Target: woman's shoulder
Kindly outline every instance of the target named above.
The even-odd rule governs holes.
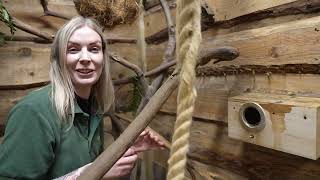
[[[10,121],[11,123],[12,124],[17,123],[22,124],[26,123],[35,124],[40,123],[40,124],[44,123],[48,123],[51,126],[58,126],[57,120],[58,118],[56,112],[53,107],[50,96],[51,96],[51,87],[52,86],[48,85],[46,86],[41,88],[37,90],[33,91],[26,96],[13,107],[9,113],[7,119],[6,123],[7,125]]]
[[[26,106],[31,107],[29,108],[35,107],[36,109],[47,108],[48,105],[52,104],[51,95],[51,85],[47,85],[31,92],[23,98],[17,103],[16,107],[22,106]]]
[[[57,117],[56,112],[53,107],[54,107],[51,98],[51,85],[47,85],[37,90],[35,90],[31,92],[17,103],[11,110],[9,114],[9,116],[13,113],[20,112],[20,114],[24,114],[27,112],[25,111],[33,112],[35,116],[37,114],[42,114],[42,116],[54,118]]]

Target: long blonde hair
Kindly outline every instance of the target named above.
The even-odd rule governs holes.
[[[99,34],[101,38],[102,42],[102,46],[104,57],[104,66],[100,77],[98,81],[93,86],[91,90],[91,94],[95,100],[97,104],[97,110],[101,112],[106,112],[110,108],[114,101],[114,91],[112,81],[110,76],[109,67],[110,65],[106,46],[106,42],[103,36],[101,28],[97,24],[94,20],[89,18],[85,18],[81,16],[78,16],[73,18],[68,22],[57,32],[51,48],[50,67],[50,78],[52,86],[52,92],[51,96],[53,100],[55,108],[57,112],[59,117],[61,121],[67,120],[71,120],[73,123],[74,117],[75,102],[74,87],[72,83],[71,78],[67,70],[66,64],[66,60],[67,46],[70,37],[74,31],[84,26],[88,26]],[[69,115],[71,115],[71,119],[69,119]]]

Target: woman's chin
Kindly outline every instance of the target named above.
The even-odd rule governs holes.
[[[75,85],[75,86],[83,88],[91,88],[91,86],[92,86],[98,81],[91,79],[80,79],[82,80],[78,80],[74,83]]]

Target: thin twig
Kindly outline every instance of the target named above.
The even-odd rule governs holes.
[[[43,8],[44,14],[44,16],[51,16],[61,18],[67,20],[71,19],[70,18],[55,12],[53,12],[47,9],[49,8],[47,7],[48,5],[46,0],[41,0],[40,2]]]
[[[148,77],[156,75],[163,72],[164,71],[173,66],[176,64],[176,60],[171,60],[173,61],[170,61],[166,63],[162,64],[159,66],[149,71],[145,74],[145,77]]]
[[[142,70],[136,65],[128,61],[114,52],[108,52],[109,56],[111,59],[112,60],[118,63],[135,72],[138,77],[142,76],[143,74]]]
[[[134,71],[136,74],[141,84],[144,91],[148,91],[147,90],[149,87],[149,85],[147,81],[141,68],[136,65],[132,63],[131,63],[120,56],[113,52],[109,52],[109,57],[114,61]]]

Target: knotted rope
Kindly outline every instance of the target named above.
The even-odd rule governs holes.
[[[188,141],[190,134],[190,129],[192,121],[192,116],[196,94],[196,90],[194,86],[195,76],[195,70],[199,47],[201,39],[201,27],[200,25],[201,9],[199,0],[178,0],[177,3],[176,25],[177,39],[177,48],[178,68],[181,68],[180,75],[180,83],[178,91],[177,108],[177,119],[175,123],[175,130],[173,135],[171,151],[169,161],[168,159],[169,168],[167,176],[167,180],[185,180],[185,172],[187,161],[187,153],[189,148]]]

